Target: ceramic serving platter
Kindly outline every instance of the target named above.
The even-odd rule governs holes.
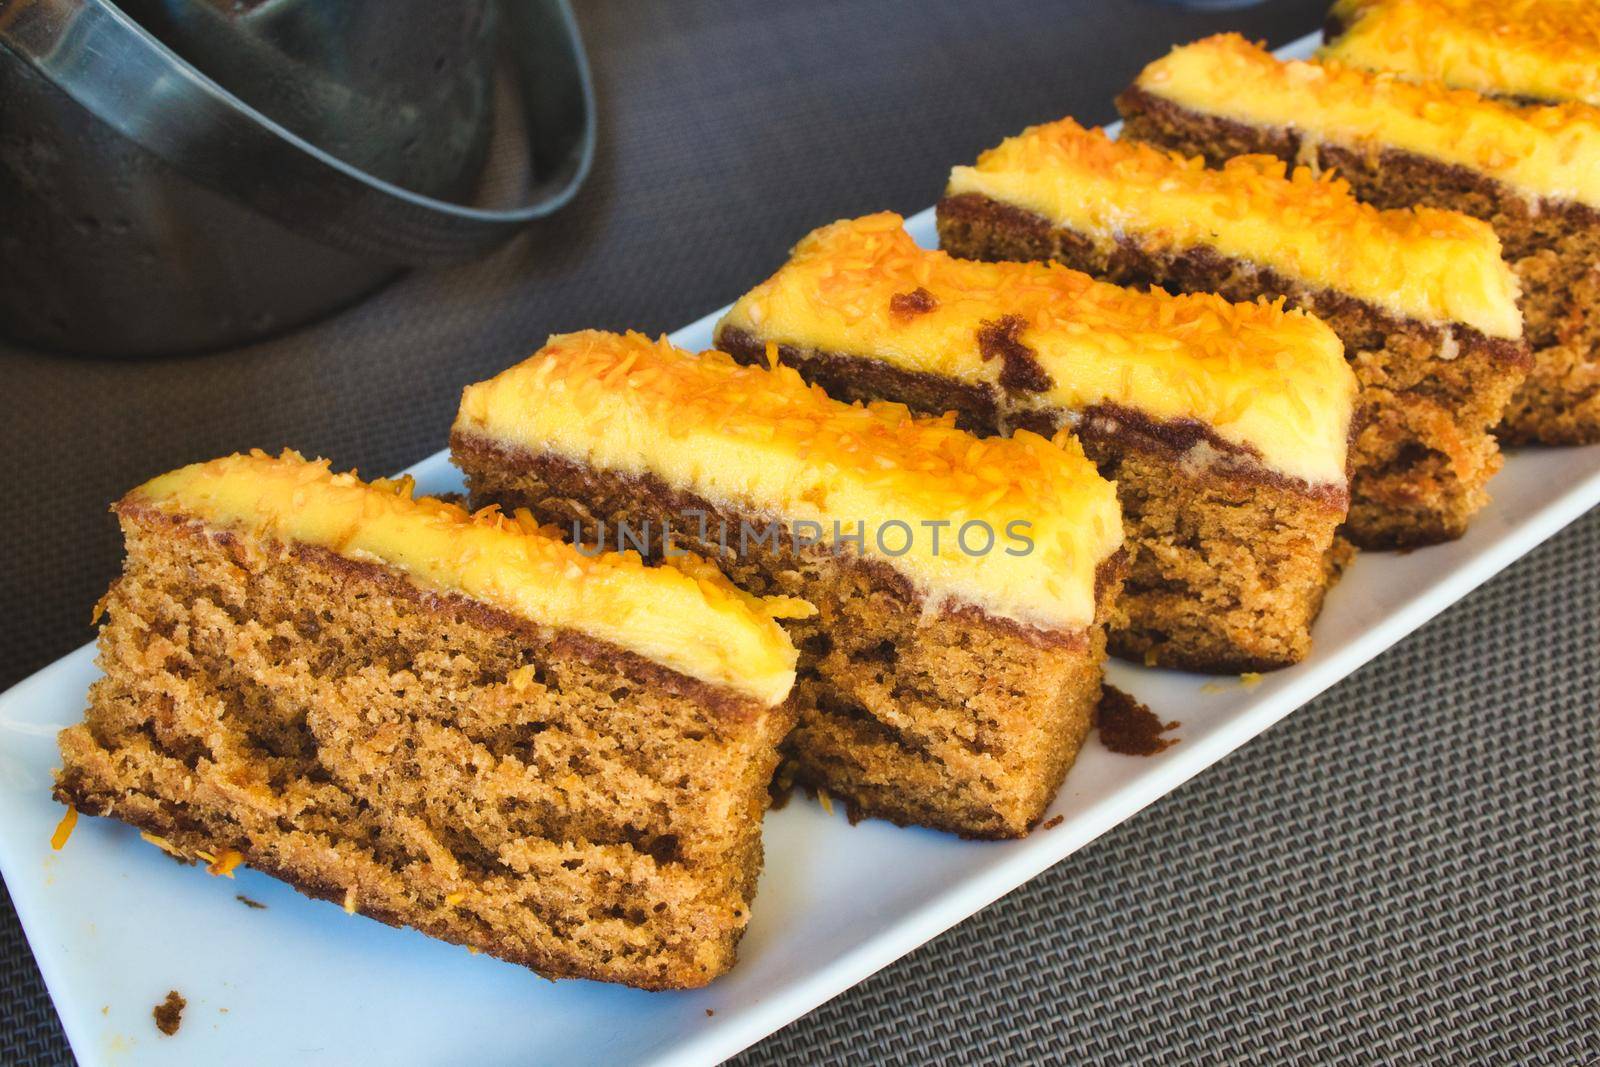
[[[343,912],[246,869],[230,880],[179,865],[124,826],[102,819],[82,818],[65,849],[53,851],[49,841],[63,810],[49,798],[56,731],[79,717],[95,671],[92,648],[82,648],[0,695],[0,866],[78,1060],[86,1065],[259,1063],[711,1064],[760,1039],[1015,888],[1203,770],[1359,667],[1600,501],[1600,447],[1512,453],[1492,486],[1495,499],[1462,541],[1410,554],[1362,554],[1327,600],[1309,661],[1252,684],[1111,664],[1109,680],[1180,724],[1178,744],[1151,758],[1114,755],[1092,736],[1049,813],[1053,827],[1016,842],[978,843],[873,821],[856,824],[801,797],[766,819],[766,866],[737,968],[704,991],[653,994],[581,981],[551,983],[517,967]],[[411,470],[425,492],[459,490],[459,480],[441,452]],[[150,1013],[171,989],[189,1004],[177,1035],[159,1035]],[[709,348],[713,314],[673,335],[682,347]],[[908,223],[920,242],[935,243],[931,210]],[[1316,41],[1308,37],[1283,52],[1305,55]]]

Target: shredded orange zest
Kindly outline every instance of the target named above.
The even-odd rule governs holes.
[[[827,814],[833,815],[833,807],[830,795],[826,789],[819,786],[816,791],[819,804]]]
[[[242,853],[232,849],[225,849],[219,855],[208,859],[207,872],[214,876],[222,876],[233,878],[233,871],[243,863],[245,858]]]
[[[58,851],[64,847],[69,839],[76,825],[78,818],[78,811],[74,806],[68,805],[64,814],[58,823],[49,842],[53,850]]]
[[[1322,53],[1348,64],[1481,92],[1544,100],[1577,100],[1600,106],[1600,6],[1589,0],[1338,0],[1331,12],[1347,27]]]
[[[140,830],[140,838],[159,848],[170,855],[186,860],[190,857],[164,837]]]

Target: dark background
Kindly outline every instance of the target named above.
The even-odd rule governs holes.
[[[1600,1055],[1596,747],[1600,516],[1594,514],[1257,743],[991,908],[756,1048],[750,1060],[1044,1058],[1114,1064],[1148,1059],[1276,1063],[1288,1060],[1585,1062]],[[117,362],[49,357],[0,345],[0,437],[12,492],[0,515],[0,689],[90,639],[89,610],[117,568],[120,544],[107,504],[152,474],[238,449],[294,447],[372,476],[401,469],[443,446],[461,387],[522,358],[553,331],[592,327],[669,331],[731,300],[776,267],[794,239],[831,219],[886,208],[909,214],[934,202],[948,168],[1027,124],[1071,113],[1088,122],[1111,121],[1113,94],[1168,45],[1228,27],[1279,45],[1319,26],[1324,0],[1280,0],[1242,11],[1200,16],[1154,2],[638,2],[579,2],[601,104],[601,146],[594,174],[574,205],[491,259],[468,267],[409,276],[351,311],[269,342],[214,356]],[[0,903],[0,1063],[51,1063],[69,1055],[7,899]]]

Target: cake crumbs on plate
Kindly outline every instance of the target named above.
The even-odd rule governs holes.
[[[1064,815],[1057,814],[1041,824],[1040,829],[1046,831],[1051,830],[1061,825],[1064,820]]]
[[[1103,744],[1113,752],[1126,755],[1154,755],[1177,743],[1178,739],[1162,737],[1161,733],[1181,726],[1177,721],[1163,722],[1151,709],[1115,687],[1105,686],[1096,712],[1095,721]]]
[[[164,1001],[153,1008],[152,1013],[157,1029],[164,1035],[173,1037],[178,1031],[182,1021],[182,1014],[186,1006],[186,999],[175,990],[169,990]]]

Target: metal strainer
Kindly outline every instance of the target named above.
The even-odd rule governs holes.
[[[569,200],[587,172],[594,147],[594,107],[587,66],[566,0],[123,0],[0,0],[0,329],[17,340],[42,347],[100,354],[176,352],[231,344],[286,328],[351,301],[407,266],[459,261],[486,252]],[[513,87],[500,102],[518,113],[527,167],[513,207],[471,206],[494,121],[497,75]]]

